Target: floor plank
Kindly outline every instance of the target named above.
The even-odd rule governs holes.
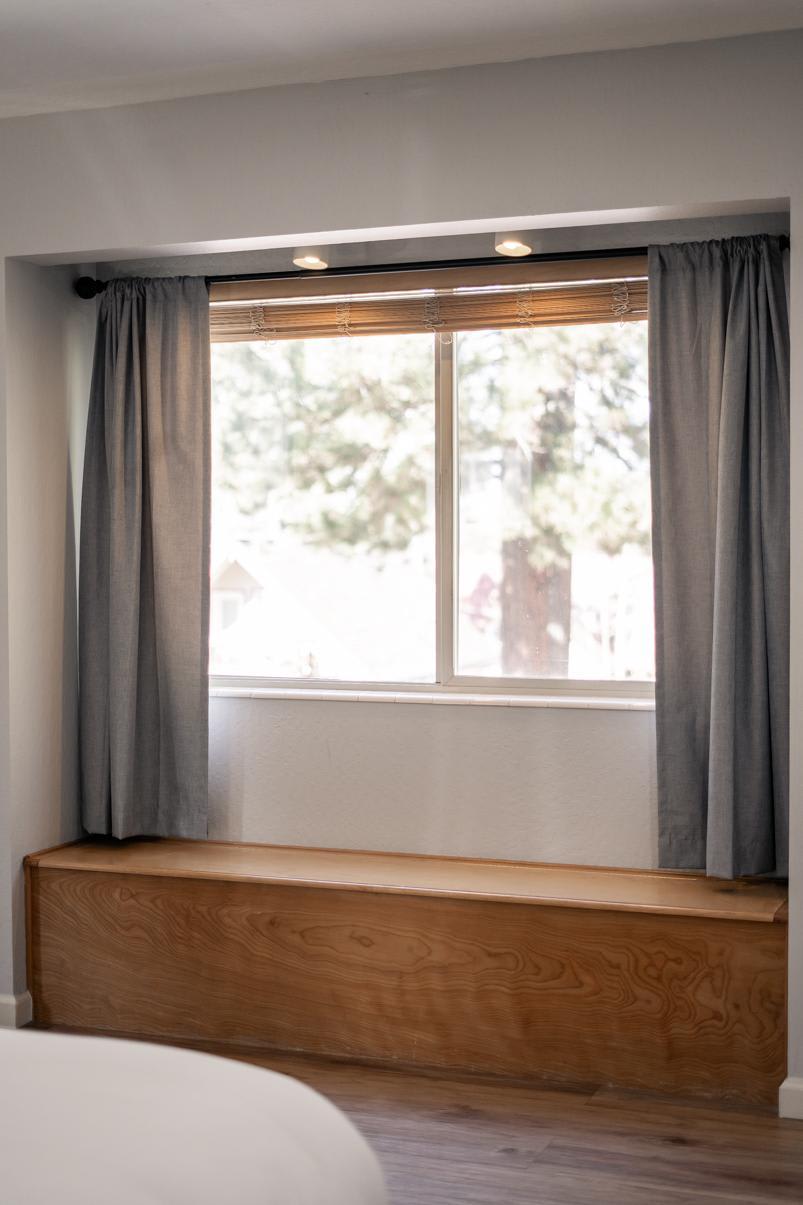
[[[382,1160],[394,1205],[775,1205],[803,1201],[803,1123],[779,1119],[770,1112],[588,1086],[582,1089],[515,1083],[494,1078],[418,1073],[324,1060],[313,1057],[193,1043],[194,1047],[276,1070],[305,1082],[334,1101],[364,1133]]]
[[[394,1205],[645,1205],[766,1205],[803,1201],[803,1123],[780,1120],[770,1113],[591,1089],[573,1090],[517,1084],[491,1079],[424,1075],[278,1054],[243,1052],[238,1056],[302,1080],[336,1102],[365,1134],[383,1161]]]

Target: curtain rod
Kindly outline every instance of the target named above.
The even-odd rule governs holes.
[[[206,285],[256,280],[270,281],[309,278],[313,276],[323,278],[361,276],[372,274],[430,270],[434,271],[453,268],[497,265],[504,260],[502,256],[490,256],[372,265],[336,267],[313,272],[307,269],[271,272],[210,275],[205,277]],[[587,259],[647,256],[647,246],[635,247],[559,252],[538,253],[515,258],[517,264],[555,262]],[[91,300],[103,292],[109,282],[85,276],[77,279],[74,284],[74,290],[81,299]],[[788,249],[790,244],[789,236],[782,234],[779,238],[782,251]]]
[[[495,255],[486,257],[476,257],[384,264],[336,267],[312,272],[307,269],[271,272],[211,275],[205,277],[206,283],[211,284],[258,280],[272,281],[277,280],[344,277],[402,272],[499,265],[506,257]],[[647,247],[630,247],[626,248],[532,254],[507,261],[520,264],[647,255]],[[79,297],[89,300],[103,292],[109,282],[81,276],[74,284],[74,288]]]

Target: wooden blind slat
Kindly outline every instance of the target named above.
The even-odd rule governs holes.
[[[363,297],[295,303],[278,302],[260,305],[246,302],[211,305],[212,341],[223,342],[476,330],[641,320],[647,315],[647,280],[629,280],[492,292],[452,292],[410,297]]]
[[[619,257],[520,264],[503,261],[494,264],[336,277],[219,282],[210,289],[212,340],[241,341],[509,328],[532,326],[640,320],[647,316],[646,258],[642,256]]]
[[[210,287],[210,302],[262,302],[281,299],[316,298],[400,293],[426,289],[447,290],[466,287],[475,288],[504,286],[561,285],[572,282],[585,282],[647,277],[647,256],[634,254],[595,258],[523,262],[500,257],[491,264],[401,269],[390,272],[348,274],[329,276],[310,272],[290,277],[213,282]]]

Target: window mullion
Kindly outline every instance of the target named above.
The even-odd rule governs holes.
[[[454,336],[450,334],[436,334],[435,364],[436,369],[436,446],[438,487],[436,493],[436,573],[437,585],[436,648],[436,681],[441,684],[449,684],[454,676],[455,654],[454,634],[455,564],[454,517],[455,498],[454,425],[455,396],[454,377]]]

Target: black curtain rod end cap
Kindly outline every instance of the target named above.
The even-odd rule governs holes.
[[[81,298],[85,300],[91,300],[104,291],[107,283],[90,277],[82,277],[77,279],[74,285],[75,293]]]

